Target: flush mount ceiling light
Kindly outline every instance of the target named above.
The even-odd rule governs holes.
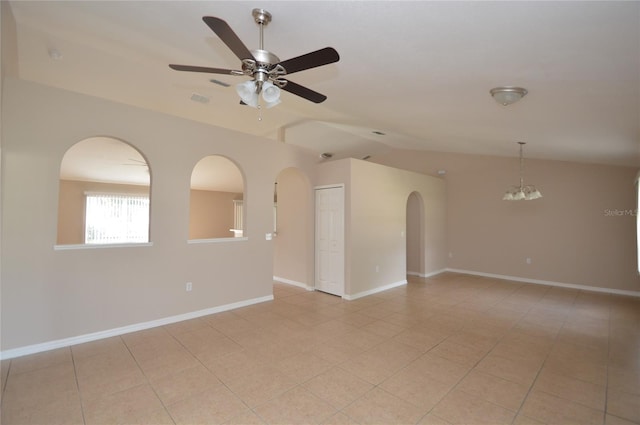
[[[528,92],[526,89],[520,87],[508,86],[503,86],[501,87],[497,87],[490,90],[491,95],[496,101],[504,106],[507,106],[516,102],[523,98]]]
[[[532,185],[524,185],[523,171],[524,167],[523,148],[525,142],[517,142],[520,146],[519,160],[520,162],[520,181],[519,186],[514,186],[507,191],[504,196],[502,200],[532,200],[537,199],[542,197],[541,193]]]

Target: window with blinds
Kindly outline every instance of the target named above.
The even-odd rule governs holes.
[[[145,243],[149,241],[149,197],[140,195],[91,193],[86,195],[85,226],[85,244]]]
[[[243,221],[244,214],[243,209],[244,211],[244,205],[243,200],[233,200],[234,210],[234,228],[230,230],[234,233],[234,237],[242,237],[243,235],[244,224]]]

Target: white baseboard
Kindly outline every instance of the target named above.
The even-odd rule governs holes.
[[[636,291],[622,290],[610,288],[596,287],[586,285],[565,283],[552,281],[534,279],[512,276],[488,273],[467,270],[448,268],[443,271],[465,274],[486,277],[529,283],[574,289],[587,291],[629,296],[640,297],[640,291]]]
[[[427,273],[422,276],[426,278],[435,276],[443,273],[447,271],[447,269],[445,268],[443,269],[442,269]]]
[[[261,297],[252,299],[210,308],[187,313],[112,329],[68,338],[1,351],[0,354],[0,359],[9,359],[70,346],[138,331],[183,321],[251,305],[274,300],[273,295]]]
[[[407,275],[420,277],[422,278],[426,278],[435,276],[445,272],[449,270],[447,269],[439,269],[441,270],[431,271],[433,272],[423,273],[407,271]]]
[[[313,291],[314,289],[315,288],[304,283],[291,280],[287,279],[281,277],[273,276],[273,280],[278,282],[287,284],[299,287],[307,290],[308,291]]]
[[[407,284],[407,280],[403,280],[380,287],[354,294],[350,295],[343,295],[343,298],[347,300],[353,300],[384,291],[398,287]]]

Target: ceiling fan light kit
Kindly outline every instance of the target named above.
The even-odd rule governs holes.
[[[524,97],[528,92],[525,88],[512,86],[500,86],[502,87],[497,87],[490,90],[491,96],[499,103],[504,106],[510,105],[518,101]]]
[[[246,81],[236,85],[236,91],[244,104],[255,108],[259,108],[259,95],[260,91],[257,90],[256,83],[253,81]],[[265,102],[265,105],[268,109],[280,103],[280,89],[272,83],[268,81],[262,82],[261,91],[262,97]]]
[[[339,61],[339,55],[335,49],[328,47],[286,60],[282,61],[274,54],[264,49],[264,27],[272,21],[272,15],[264,9],[255,8],[252,12],[254,20],[260,29],[259,49],[249,50],[225,21],[216,17],[206,16],[202,19],[210,28],[241,61],[241,70],[223,69],[197,66],[169,64],[169,68],[180,71],[199,72],[240,76],[249,76],[251,80],[236,85],[236,91],[241,99],[241,103],[256,108],[261,108],[260,96],[268,109],[280,103],[281,89],[316,103],[320,103],[326,100],[326,96],[284,78],[293,73],[333,63]]]

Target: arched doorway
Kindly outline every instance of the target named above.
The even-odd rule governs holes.
[[[424,276],[425,272],[424,239],[424,202],[422,197],[419,193],[414,191],[409,196],[407,200],[406,213],[406,249],[407,275],[418,276]]]

